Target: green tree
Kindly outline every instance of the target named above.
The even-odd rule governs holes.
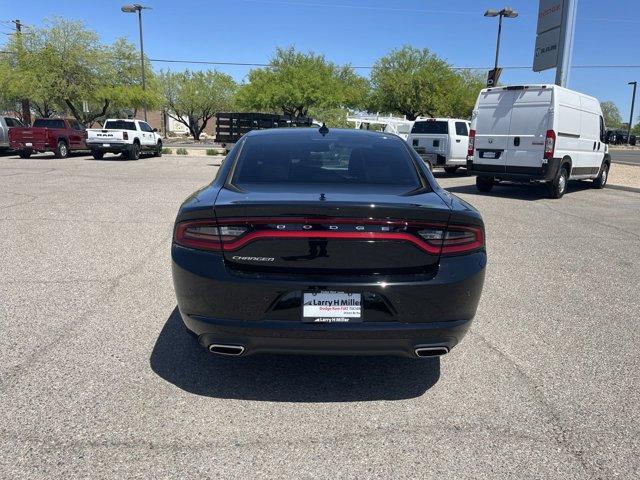
[[[293,47],[286,49],[278,49],[267,67],[250,70],[247,83],[240,88],[237,99],[240,108],[282,112],[295,117],[308,115],[311,109],[330,109],[362,106],[367,96],[368,86],[367,80],[359,76],[348,66],[340,67],[328,61],[320,54],[298,52]]]
[[[199,140],[202,132],[210,120],[217,112],[229,110],[233,107],[237,86],[233,78],[228,75],[215,71],[200,71],[192,72],[188,70],[184,72],[160,72],[159,83],[167,113],[170,117],[186,126],[195,140]]]
[[[606,127],[609,129],[617,129],[621,127],[623,121],[619,110],[617,106],[611,101],[605,101],[601,103],[601,106]]]
[[[407,45],[379,59],[374,65],[371,75],[372,91],[369,110],[389,112],[404,115],[410,120],[414,120],[419,116],[446,116],[469,117],[478,93],[483,85],[481,78],[469,72],[456,73],[449,64],[427,49],[418,49]]]
[[[106,116],[111,108],[119,109],[125,104],[134,109],[145,104],[151,107],[158,103],[159,97],[151,88],[143,92],[140,83],[139,59],[132,44],[120,39],[110,46],[102,44],[97,34],[84,26],[82,22],[72,21],[57,18],[43,26],[26,28],[21,35],[14,35],[5,48],[17,58],[15,69],[6,81],[14,95],[29,99],[40,116],[50,116],[57,113],[69,112],[81,122],[87,125]],[[153,86],[153,73],[148,70],[151,85]]]

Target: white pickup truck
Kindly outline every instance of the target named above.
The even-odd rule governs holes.
[[[102,159],[105,153],[119,153],[126,158],[136,160],[145,152],[158,156],[162,156],[162,137],[157,133],[157,129],[152,129],[145,121],[132,119],[106,119],[102,129],[87,129],[87,135],[86,144],[95,159]]]
[[[411,131],[406,140],[425,161],[430,168],[441,167],[448,173],[453,173],[461,166],[466,166],[467,154],[469,139],[470,122],[467,120],[451,118],[418,118],[413,124]]]

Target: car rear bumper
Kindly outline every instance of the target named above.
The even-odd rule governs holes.
[[[129,151],[130,145],[126,143],[109,143],[109,146],[105,146],[103,142],[98,143],[94,142],[88,142],[87,147],[93,152],[120,153],[124,151]]]
[[[557,175],[561,162],[561,158],[552,158],[549,162],[538,167],[526,167],[507,165],[479,164],[468,158],[466,164],[468,173],[474,175],[491,177],[499,180],[503,180],[526,183],[531,182],[547,182],[553,180]]]
[[[461,341],[468,329],[475,314],[483,286],[486,256],[484,251],[469,255],[442,258],[437,272],[427,278],[419,275],[396,278],[337,278],[327,275],[324,279],[303,276],[273,277],[262,275],[240,275],[228,270],[219,254],[199,251],[173,245],[172,250],[174,284],[180,312],[186,327],[196,335],[205,349],[214,344],[243,346],[243,354],[270,352],[325,354],[383,354],[416,357],[416,347],[445,347],[448,351]],[[311,289],[363,292],[363,298],[381,298],[381,303],[363,301],[363,322],[318,324],[301,322],[301,292]]]
[[[52,151],[56,148],[51,146],[48,143],[39,141],[11,141],[9,145],[10,149],[18,151],[26,150],[34,152],[45,152]]]

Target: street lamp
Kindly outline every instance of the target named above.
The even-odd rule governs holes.
[[[143,90],[146,90],[145,74],[144,55],[143,39],[142,26],[142,15],[141,13],[143,9],[150,9],[151,7],[143,6],[139,4],[128,4],[121,7],[121,11],[125,13],[138,13],[139,28],[140,46],[141,70],[142,86]],[[145,123],[147,120],[147,109],[145,103],[144,110],[144,115]]]
[[[494,84],[497,83],[497,74],[499,55],[501,35],[502,23],[503,17],[511,18],[515,18],[518,16],[518,12],[514,11],[511,7],[506,7],[501,10],[497,10],[491,9],[486,10],[484,14],[485,17],[494,17],[498,16],[499,18],[497,41],[495,58],[494,69]]]
[[[627,145],[630,145],[630,141],[631,129],[633,120],[633,116],[634,106],[636,94],[637,81],[631,81],[633,82],[628,82],[628,85],[633,85],[633,89],[631,107],[630,118],[628,126],[627,139]]]

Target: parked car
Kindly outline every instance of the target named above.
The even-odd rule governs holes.
[[[105,153],[112,153],[119,154],[128,159],[138,160],[142,153],[151,153],[155,156],[162,156],[162,137],[157,133],[157,129],[151,128],[146,121],[132,119],[107,119],[101,129],[87,129],[87,145],[95,159],[102,159]]]
[[[484,227],[480,214],[472,206],[440,188],[425,163],[401,138],[391,134],[324,128],[254,130],[243,136],[226,158],[213,183],[195,192],[183,203],[176,218],[171,253],[174,286],[180,313],[188,331],[197,337],[200,344],[215,354],[235,355],[269,352],[333,354],[391,354],[418,358],[445,354],[462,340],[474,317],[483,286],[486,258]]]
[[[9,131],[9,140],[10,148],[18,151],[21,158],[29,158],[33,153],[42,152],[54,152],[56,158],[66,158],[70,152],[88,149],[85,143],[86,133],[84,128],[76,119],[66,118],[38,118],[33,122],[33,126],[12,127]]]
[[[0,152],[4,152],[10,148],[9,142],[9,138],[8,133],[10,128],[15,127],[23,127],[24,125],[19,119],[7,116],[0,116]]]
[[[309,117],[295,117],[287,115],[283,115],[254,112],[220,112],[215,114],[215,136],[214,141],[222,145],[227,153],[243,135],[251,131],[256,130],[289,127],[309,127],[314,124],[314,120]]]
[[[461,166],[466,166],[466,159],[468,147],[468,139],[470,122],[462,119],[442,118],[429,118],[425,119],[419,118],[414,123],[408,136],[407,141],[431,167],[443,167],[447,173],[454,173]]]
[[[545,182],[552,198],[561,198],[566,191],[567,181],[575,179],[592,179],[594,188],[603,188],[606,183],[611,160],[605,140],[605,126],[601,108],[598,99],[554,85],[526,85],[482,89],[474,108],[468,156],[468,171],[477,175],[476,182],[478,190],[485,192],[491,190],[496,181],[505,180],[519,182]]]

